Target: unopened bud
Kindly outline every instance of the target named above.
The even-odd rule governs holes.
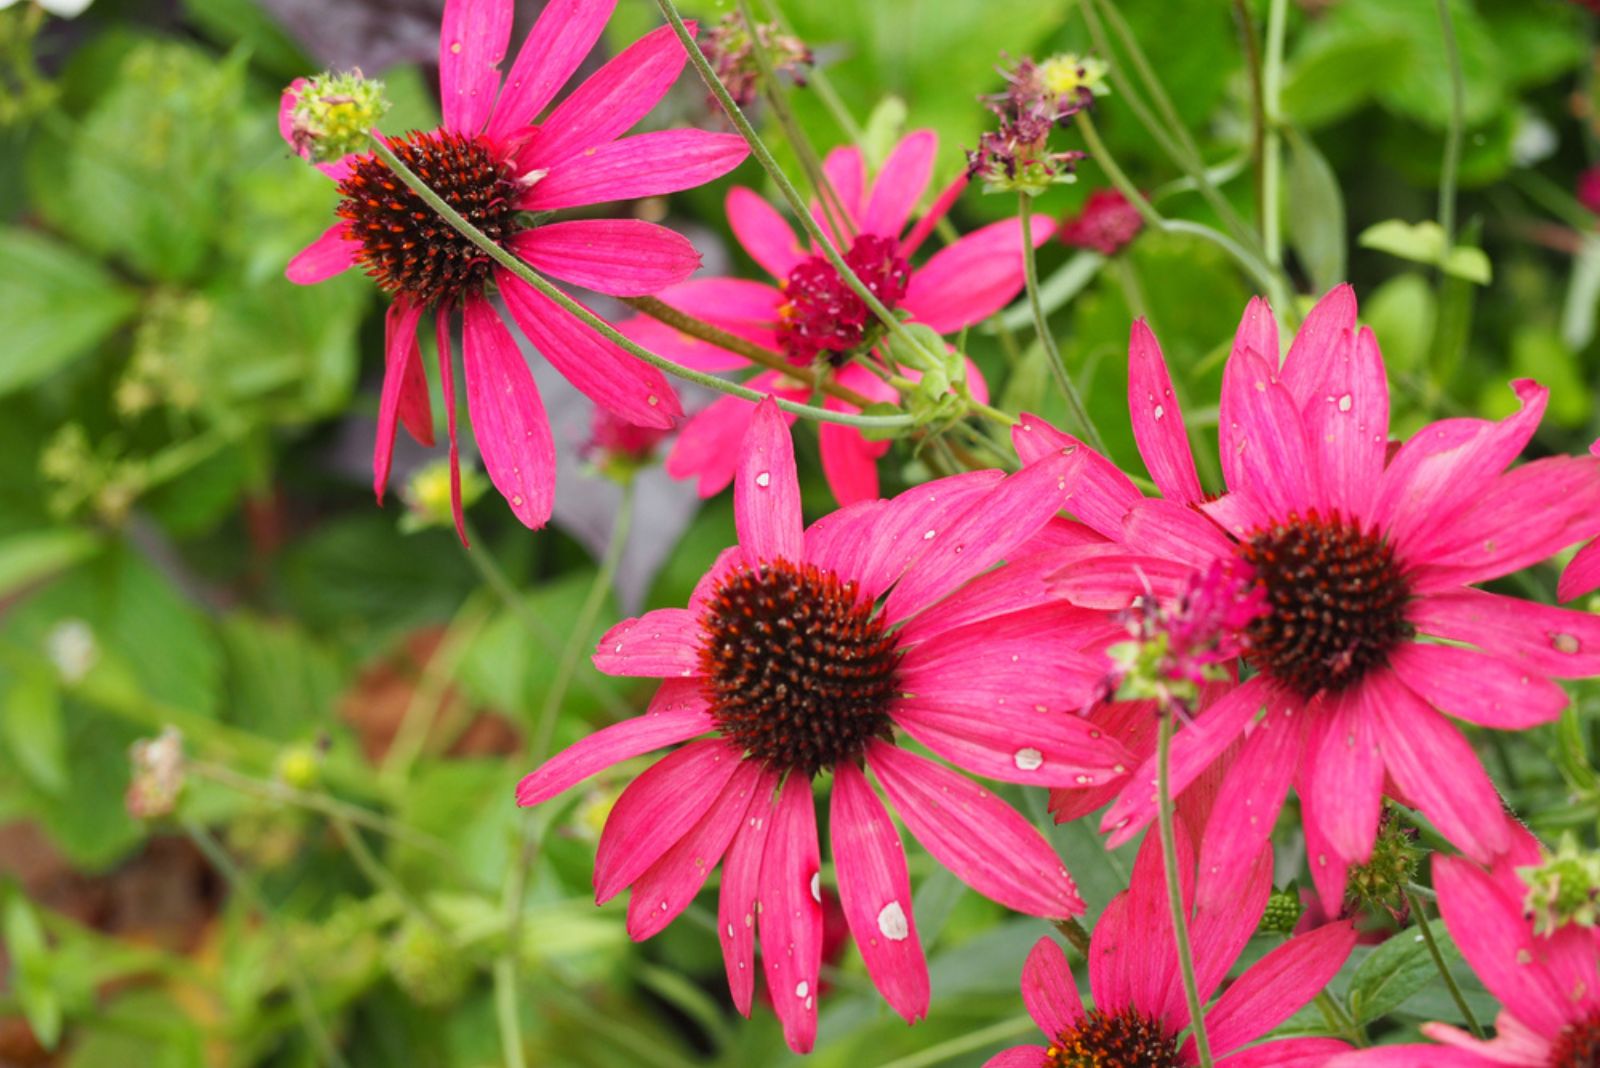
[[[1345,901],[1357,911],[1372,914],[1385,911],[1401,921],[1409,912],[1406,894],[1416,875],[1420,854],[1416,831],[1397,818],[1392,808],[1385,806],[1371,856],[1366,863],[1349,868]]]
[[[1563,833],[1559,847],[1553,853],[1547,852],[1542,864],[1515,869],[1528,888],[1524,908],[1536,934],[1546,935],[1567,924],[1593,928],[1600,920],[1600,853],[1583,849],[1571,832]]]
[[[1265,933],[1287,934],[1292,933],[1304,910],[1304,906],[1297,891],[1292,888],[1274,891],[1269,897],[1266,907],[1258,925],[1258,932]]]
[[[296,79],[283,93],[281,111],[287,116],[288,138],[299,154],[315,163],[333,162],[347,155],[368,150],[371,130],[390,108],[382,81],[367,78],[358,70],[338,74],[324,73],[311,79]]]
[[[774,24],[757,23],[753,32],[740,13],[734,12],[725,16],[706,36],[701,48],[732,97],[742,108],[754,102],[762,73],[762,60],[756,49],[765,52],[765,61],[774,73],[787,72],[797,85],[805,86],[803,67],[813,62],[812,52],[800,39],[780,32]]]

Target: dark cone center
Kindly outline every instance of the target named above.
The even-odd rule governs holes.
[[[1568,1026],[1556,1037],[1549,1062],[1550,1068],[1600,1068],[1600,1015],[1595,1015],[1580,1023]]]
[[[703,640],[700,656],[713,718],[725,735],[752,757],[777,772],[798,771],[808,776],[860,755],[874,737],[890,738],[889,706],[897,691],[898,648],[868,599],[832,572],[781,559],[731,571],[716,588],[701,620]]]
[[[781,286],[787,300],[780,308],[779,338],[786,354],[797,364],[808,365],[821,355],[837,364],[876,337],[874,317],[864,301],[847,285],[826,258],[814,255],[796,266]],[[893,310],[904,296],[912,273],[893,239],[867,234],[858,236],[843,259],[884,306]]]
[[[1291,514],[1287,520],[1258,532],[1240,546],[1241,557],[1250,564],[1265,590],[1269,612],[1247,627],[1250,649],[1246,657],[1256,668],[1308,698],[1320,692],[1338,692],[1359,681],[1369,669],[1384,664],[1390,649],[1413,632],[1404,615],[1411,592],[1388,542],[1335,515],[1324,519],[1313,509],[1304,517]]]
[[[1058,1035],[1047,1051],[1045,1064],[1053,1068],[1180,1068],[1176,1044],[1154,1020],[1131,1008],[1116,1014],[1104,1014],[1097,1010],[1089,1010],[1076,1026]]]
[[[362,245],[356,259],[384,290],[427,306],[472,291],[481,291],[489,279],[493,261],[447,223],[373,154],[357,157],[349,174],[338,184],[342,199],[336,214],[348,221],[350,237]],[[516,189],[508,168],[484,140],[443,130],[413,133],[389,143],[396,155],[451,206],[498,245],[516,230],[514,200]]]

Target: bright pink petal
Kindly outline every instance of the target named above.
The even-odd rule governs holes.
[[[1343,367],[1349,363],[1349,348],[1353,343],[1356,327],[1357,303],[1353,288],[1346,283],[1334,287],[1318,301],[1302,322],[1284,359],[1281,372],[1282,381],[1303,410],[1333,390],[1332,384],[1340,379]]]
[[[614,323],[617,331],[644,349],[698,371],[714,373],[749,368],[749,359],[712,343],[681,332],[666,323],[641,314]],[[730,329],[728,324],[718,323],[722,328],[766,347],[775,342],[775,337],[768,331],[757,332],[744,329]]]
[[[1163,496],[1180,504],[1189,504],[1204,498],[1196,471],[1183,415],[1159,344],[1143,318],[1134,321],[1130,335],[1128,397],[1133,430],[1142,458]]]
[[[378,503],[382,504],[390,468],[398,414],[406,377],[408,362],[414,358],[417,325],[422,311],[422,306],[396,299],[388,308],[385,315],[386,359],[373,458],[374,490]]]
[[[597,219],[547,223],[516,235],[511,242],[512,250],[537,270],[566,282],[613,296],[636,296],[650,294],[687,279],[700,266],[700,255],[685,237],[664,227],[636,219]]]
[[[531,529],[541,528],[550,516],[554,494],[555,452],[550,427],[532,375],[518,347],[494,309],[481,297],[470,297],[465,301],[463,359],[469,413],[486,471],[519,520]]]
[[[464,522],[459,453],[454,366],[449,333],[449,317],[444,306],[436,310],[436,337],[442,401],[446,411],[448,440],[448,457],[452,513],[458,537],[464,546],[469,545]]]
[[[908,260],[934,230],[939,222],[945,218],[969,183],[969,177],[963,169],[938,195],[925,214],[920,217],[901,242],[900,255]]]
[[[906,826],[929,853],[975,890],[1003,905],[1028,914],[1056,918],[1081,914],[1085,908],[1072,880],[1045,839],[1021,815],[975,783],[928,760],[879,741],[872,742],[865,757]]]
[[[747,144],[740,135],[685,129],[648,132],[609,142],[552,167],[550,173],[536,182],[517,206],[538,212],[667,194],[701,185],[720,177],[737,167],[749,153]]]
[[[859,231],[865,176],[865,163],[860,149],[852,145],[834,148],[823,161],[823,175],[833,195],[827,198],[827,211],[814,199],[810,206],[813,217],[836,246],[847,248],[855,233]],[[846,217],[841,221],[848,232],[843,234],[836,232],[831,218],[841,207]]]
[[[797,1053],[810,1052],[815,1040],[822,946],[822,912],[820,890],[820,854],[810,777],[803,775],[789,775],[773,808],[760,878],[759,935],[768,987],[788,1045]]]
[[[1233,983],[1206,1015],[1207,1031],[1214,1050],[1220,1053],[1230,1051],[1272,1030],[1310,1001],[1326,986],[1343,964],[1355,944],[1356,932],[1350,920],[1329,924],[1293,938],[1267,954]]]
[[[788,299],[777,286],[752,280],[712,277],[693,279],[662,292],[658,297],[681,311],[745,336],[740,327],[759,328],[771,335],[781,318],[779,309]]]
[[[336,276],[355,265],[360,244],[347,236],[348,223],[341,220],[331,226],[319,237],[290,260],[285,271],[286,277],[292,282],[303,285],[316,284]]]
[[[1264,704],[1280,706],[1290,699],[1275,694],[1259,675],[1230,692],[1202,713],[1190,724],[1177,732],[1173,740],[1169,769],[1172,797],[1178,797],[1253,720]],[[1153,754],[1131,777],[1128,787],[1102,818],[1101,831],[1109,834],[1108,846],[1114,848],[1129,840],[1154,819],[1156,810],[1156,762]]]
[[[999,311],[1023,288],[1024,274],[1020,221],[1014,218],[983,226],[934,254],[924,266],[915,270],[901,304],[915,319],[942,334],[956,332]],[[1034,217],[1031,228],[1035,246],[1045,243],[1055,231],[1053,221]]]
[[[1139,596],[1152,596],[1160,600],[1170,600],[1180,595],[1193,575],[1194,567],[1188,563],[1153,557],[1110,552],[1089,548],[1081,552],[1046,580],[1052,593],[1082,607],[1116,611],[1128,608]]]
[[[742,760],[712,805],[689,831],[634,882],[627,911],[627,929],[631,938],[640,942],[660,932],[694,900],[710,873],[720,861],[742,824],[763,775],[759,763]]]
[[[1052,939],[1044,936],[1035,944],[1024,965],[1021,985],[1023,1000],[1029,1014],[1043,1033],[1053,1037],[1062,1035],[1082,1020],[1085,1011],[1075,980],[1062,948]]]
[[[1276,370],[1250,351],[1233,356],[1225,368],[1220,411],[1219,450],[1231,459],[1228,488],[1259,499],[1272,516],[1282,519],[1317,502],[1316,479],[1300,413],[1292,395],[1277,378]]]
[[[598,845],[593,878],[597,904],[605,902],[635,881],[693,827],[720,796],[723,788],[743,760],[725,740],[715,738],[691,743],[670,753],[640,775],[621,793],[610,811]]]
[[[1600,539],[1595,539],[1579,550],[1564,570],[1560,578],[1558,589],[1558,600],[1568,601],[1600,589]]]
[[[611,141],[635,125],[664,96],[682,70],[688,56],[671,26],[662,26],[640,38],[578,86],[541,122],[528,151],[522,157],[530,168],[546,168]]]
[[[567,380],[596,403],[634,425],[664,429],[672,427],[683,411],[676,394],[662,373],[601,336],[526,283],[505,271],[496,272],[505,303],[523,333]]]
[[[740,544],[747,560],[752,566],[781,559],[796,563],[802,559],[803,523],[792,439],[787,424],[774,401],[770,397],[757,404],[750,428],[743,443],[734,489],[735,520]]]
[[[1503,1068],[1506,1062],[1471,1051],[1425,1044],[1406,1044],[1379,1047],[1348,1052],[1326,1062],[1326,1068],[1447,1068]],[[1248,1067],[1276,1068],[1278,1062],[1258,1060]],[[1223,1062],[1232,1067],[1245,1064],[1239,1056]],[[1270,1051],[1276,1043],[1265,1047]]]
[[[861,222],[861,232],[890,237],[898,236],[929,183],[939,138],[933,130],[915,130],[903,138],[891,152],[875,179]]]
[[[663,698],[675,684],[668,682],[645,714],[612,725],[587,736],[561,752],[522,779],[517,788],[517,803],[521,806],[531,806],[552,798],[579,782],[620,762],[660,748],[686,741],[714,728],[714,724],[706,710],[703,700]]]
[[[1275,372],[1279,366],[1278,354],[1279,350],[1277,325],[1272,310],[1264,299],[1255,296],[1248,304],[1237,329],[1224,375],[1225,382],[1220,411],[1221,427],[1229,427],[1231,398],[1226,386],[1228,376],[1226,368],[1249,354],[1253,354]],[[1238,452],[1225,447],[1220,450],[1220,461],[1225,483],[1231,488],[1243,485],[1245,480]]]
[[[983,1068],[1038,1068],[1047,1063],[1048,1048],[1040,1046],[1019,1046],[1008,1048],[996,1054],[984,1063]]]
[[[1167,997],[1179,980],[1179,970],[1165,880],[1165,855],[1158,834],[1148,834],[1137,853],[1128,889],[1114,898],[1095,926],[1089,954],[1090,983],[1096,1006],[1102,1012],[1115,1013],[1130,1007],[1157,1016],[1158,1022],[1175,1031],[1187,1024],[1187,1012],[1180,1007],[1177,1017],[1164,1014]],[[1180,898],[1186,909],[1192,905],[1195,868],[1190,835],[1185,831],[1176,834],[1176,865],[1180,882]]]
[[[1339,347],[1330,357],[1338,362],[1328,370],[1317,393],[1310,398],[1302,412],[1311,456],[1321,475],[1323,502],[1347,518],[1364,520],[1370,512],[1382,475],[1386,458],[1389,414],[1389,399],[1386,373],[1376,340],[1370,329],[1363,328],[1352,344]]]
[[[665,463],[667,473],[677,479],[697,478],[699,496],[709,497],[719,492],[732,482],[742,455],[742,443],[747,436],[756,407],[742,398],[728,396],[720,398],[692,417],[681,429]],[[750,388],[793,400],[805,401],[806,397],[803,392],[773,388],[779,379],[773,374],[762,374],[747,382]],[[792,425],[795,417],[787,413],[782,413],[785,422]]]
[[[404,368],[398,405],[398,418],[411,436],[426,448],[434,444],[433,425],[428,387],[419,345],[414,339],[411,352]],[[448,332],[448,316],[441,310],[436,310],[436,327],[439,332]]]
[[[505,80],[504,87],[489,124],[488,136],[496,142],[508,140],[530,125],[575,71],[599,38],[614,10],[616,0],[548,0],[523,44]]]
[[[741,1015],[749,1017],[754,986],[754,958],[760,879],[773,812],[773,795],[779,781],[776,774],[766,770],[757,782],[745,819],[724,860],[718,912],[718,932],[732,1001]]]
[[[499,82],[498,66],[504,57],[508,46],[514,11],[513,0],[447,0],[444,11],[439,51],[441,107],[445,129],[473,136],[483,129],[494,109]]]
[[[825,478],[837,501],[842,505],[879,498],[877,461],[889,448],[889,441],[871,441],[865,438],[859,429],[836,423],[820,423],[818,427],[819,449]],[[873,400],[893,402],[899,398],[893,387],[859,365],[849,364],[836,377],[837,382]],[[858,408],[829,395],[823,405],[833,411],[857,412]]]
[[[1003,478],[1001,471],[983,470],[934,480],[895,496],[880,513],[870,534],[864,532],[857,552],[851,556],[851,570],[839,572],[856,579],[862,591],[875,598],[887,591],[959,518],[989,496]]]
[[[1358,687],[1324,699],[1320,706],[1310,712],[1320,720],[1312,736],[1315,751],[1310,753],[1308,790],[1315,797],[1320,829],[1339,857],[1352,865],[1369,861],[1376,836],[1382,806],[1384,763],[1379,749],[1378,716],[1370,705],[1375,696],[1366,688]]]
[[[1511,597],[1466,589],[1420,597],[1408,607],[1408,618],[1423,633],[1471,643],[1492,654],[1539,673],[1560,678],[1578,678],[1600,674],[1600,615],[1548,606]]]
[[[970,693],[946,699],[937,694],[925,698],[898,701],[892,714],[895,723],[930,750],[966,770],[988,778],[1030,785],[1090,786],[1113,777],[1131,758],[1121,745],[1090,722],[1060,711],[1050,714],[1038,713],[1018,700],[1018,707],[996,707],[991,699],[992,717],[985,718],[972,714]]]
[[[986,572],[905,624],[900,633],[906,643],[921,641],[970,625],[1026,612],[1040,611],[1037,634],[1046,634],[1074,649],[1095,653],[1106,642],[1126,638],[1126,628],[1101,612],[1083,609],[1049,597],[1046,578],[1061,568],[1061,558],[1058,552],[1045,551],[1011,559],[1005,566]],[[1038,606],[1048,600],[1053,602],[1045,609],[1018,609],[1019,605]]]
[[[1461,647],[1405,642],[1389,654],[1389,666],[1413,692],[1441,711],[1481,726],[1509,730],[1520,730],[1556,720],[1569,700],[1566,690],[1542,676],[1495,657]]]
[[[793,230],[775,208],[753,190],[740,186],[729,190],[726,200],[726,211],[729,223],[735,237],[756,263],[776,279],[784,280],[797,265],[810,256],[808,251],[801,245]]]
[[[891,1006],[910,1024],[926,1016],[930,992],[928,973],[912,913],[912,896],[903,845],[889,815],[856,765],[845,761],[835,766],[831,806],[832,847],[840,902],[870,977]]]
[[[930,527],[933,537],[924,536],[929,545],[889,596],[884,607],[884,617],[892,622],[908,618],[942,598],[967,580],[983,572],[1043,527],[1068,500],[1068,486],[1074,482],[1082,465],[1083,450],[1061,450],[1007,477],[980,504],[976,504],[942,531]]]
[[[600,640],[592,659],[597,671],[616,676],[675,678],[699,674],[699,649],[702,642],[702,631],[698,614],[686,609],[664,608],[650,611],[641,617],[624,620],[611,628]]]
[[[1330,1059],[1351,1048],[1344,1042],[1334,1038],[1291,1038],[1264,1043],[1219,1059],[1217,1063],[1228,1068],[1329,1068]]]
[[[1073,436],[1058,430],[1038,417],[1023,412],[1012,432],[1013,445],[1023,463],[1031,464],[1047,454],[1065,449],[1072,449],[1084,455],[1082,466],[1070,489],[1071,494],[1067,508],[1094,530],[1110,539],[1118,540],[1122,537],[1124,516],[1143,496],[1129,478],[1116,466]]]
[[[1263,834],[1253,855],[1239,856],[1232,867],[1222,867],[1223,861],[1214,858],[1208,865],[1206,849],[1220,817],[1236,815],[1224,808],[1220,797],[1201,837],[1202,865],[1199,869],[1190,926],[1197,987],[1206,1001],[1226,976],[1254,934],[1272,891],[1272,851]],[[1163,1018],[1188,1022],[1189,1016],[1180,976],[1169,982],[1162,1008]],[[1280,795],[1272,812],[1283,802]]]
[[[1510,839],[1503,804],[1474,750],[1454,727],[1416,696],[1386,668],[1372,672],[1362,684],[1376,688],[1369,705],[1376,713],[1385,763],[1397,786],[1446,838],[1476,860],[1486,863],[1509,847]]]
[[[1135,502],[1124,518],[1121,542],[1138,548],[1141,552],[1181,562],[1203,571],[1213,561],[1230,556],[1235,552],[1235,543],[1225,535],[1217,523],[1195,508],[1168,498],[1146,498]]]

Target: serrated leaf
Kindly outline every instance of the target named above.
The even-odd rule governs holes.
[[[1314,291],[1326,291],[1346,279],[1346,224],[1343,198],[1336,175],[1310,138],[1291,127],[1288,131],[1289,159],[1287,172],[1288,228],[1293,247],[1312,278]]]
[[[39,234],[16,228],[0,229],[0,321],[6,333],[6,357],[0,361],[0,395],[29,386],[90,351],[132,314],[138,303],[135,293],[116,283],[99,264],[65,244]]]
[[[1378,947],[1361,963],[1351,981],[1349,992],[1350,1008],[1358,1024],[1364,1024],[1392,1012],[1413,995],[1438,978],[1437,970],[1422,934],[1414,927],[1399,933]],[[1459,957],[1442,920],[1434,920],[1428,925],[1447,963]]]

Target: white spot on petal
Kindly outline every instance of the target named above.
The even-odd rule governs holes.
[[[771,479],[770,472],[763,471],[757,474],[755,478],[755,482],[757,486],[764,488],[769,487]]]
[[[811,876],[810,887],[811,895],[816,902],[821,903],[820,872],[816,872]]]
[[[905,940],[909,934],[909,924],[903,908],[898,901],[891,901],[880,910],[877,919],[878,930],[888,939],[896,942]]]
[[[1018,750],[1014,755],[1014,761],[1017,768],[1024,771],[1034,771],[1043,765],[1043,755],[1038,748],[1026,747]]]
[[[1347,412],[1351,409],[1353,402],[1353,397],[1348,393],[1338,397],[1337,406],[1340,412]]]
[[[795,987],[795,993],[798,998],[806,998],[809,992],[809,983],[805,980],[800,980]]]

